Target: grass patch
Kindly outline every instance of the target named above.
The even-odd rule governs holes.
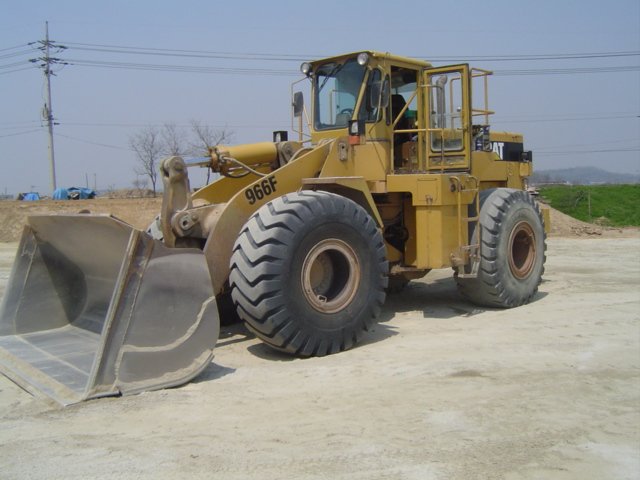
[[[561,185],[549,186],[539,188],[541,197],[554,208],[566,214],[583,221],[604,225],[619,226],[640,226],[640,184],[633,185],[604,185],[570,186]]]

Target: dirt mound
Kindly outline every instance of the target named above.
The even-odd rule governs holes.
[[[580,221],[555,209],[550,208],[551,226],[551,236],[562,237],[591,237],[595,236],[618,237],[633,236],[639,233],[640,229],[631,227],[619,228],[607,226],[602,220],[594,224]]]
[[[16,201],[9,200],[0,202],[0,242],[14,242],[19,240],[28,216],[40,214],[53,214],[76,213],[82,210],[87,210],[93,213],[111,214],[140,229],[146,229],[160,211],[161,205],[161,197],[155,198],[139,198],[135,199],[125,198],[100,198],[89,200],[66,201],[44,200],[32,202]]]
[[[160,211],[161,205],[161,198],[127,198],[127,192],[120,194],[125,198],[98,198],[90,200],[65,201],[43,200],[34,202],[14,201],[10,200],[0,201],[0,242],[13,242],[19,240],[22,230],[28,216],[39,214],[77,213],[81,210],[88,210],[93,213],[109,213],[140,229],[145,229]],[[631,236],[636,235],[640,232],[639,228],[616,228],[582,222],[551,208],[551,236],[569,237],[614,236]]]

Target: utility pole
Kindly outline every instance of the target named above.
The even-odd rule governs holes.
[[[33,42],[41,45],[37,48],[45,55],[35,59],[29,59],[33,63],[40,62],[40,66],[43,70],[45,76],[46,82],[47,99],[42,111],[42,116],[46,123],[48,129],[49,143],[48,153],[50,166],[50,183],[52,194],[56,189],[55,154],[54,149],[53,126],[58,124],[55,121],[53,114],[51,94],[51,76],[56,74],[52,72],[51,66],[55,64],[62,65],[68,65],[59,58],[50,57],[50,53],[52,48],[59,52],[67,48],[63,46],[55,44],[49,40],[48,21],[45,24],[45,41]]]

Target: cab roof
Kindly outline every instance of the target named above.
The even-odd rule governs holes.
[[[408,57],[398,56],[387,52],[386,53],[368,50],[363,50],[320,59],[309,62],[313,65],[322,64],[333,61],[339,61],[346,58],[355,57],[361,53],[367,53],[373,58],[381,62],[388,61],[395,64],[405,64],[423,68],[431,68],[432,66],[430,63],[425,61]]]

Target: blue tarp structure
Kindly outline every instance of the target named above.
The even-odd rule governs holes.
[[[52,198],[55,200],[66,200],[69,198],[67,189],[63,188],[59,188],[54,191]]]
[[[87,188],[83,188],[72,187],[68,188],[59,188],[54,191],[53,196],[53,200],[67,200],[90,199],[95,198],[96,194],[94,190]]]
[[[29,193],[25,193],[22,198],[23,201],[36,201],[40,200],[40,197],[38,193],[34,192],[27,192]]]

